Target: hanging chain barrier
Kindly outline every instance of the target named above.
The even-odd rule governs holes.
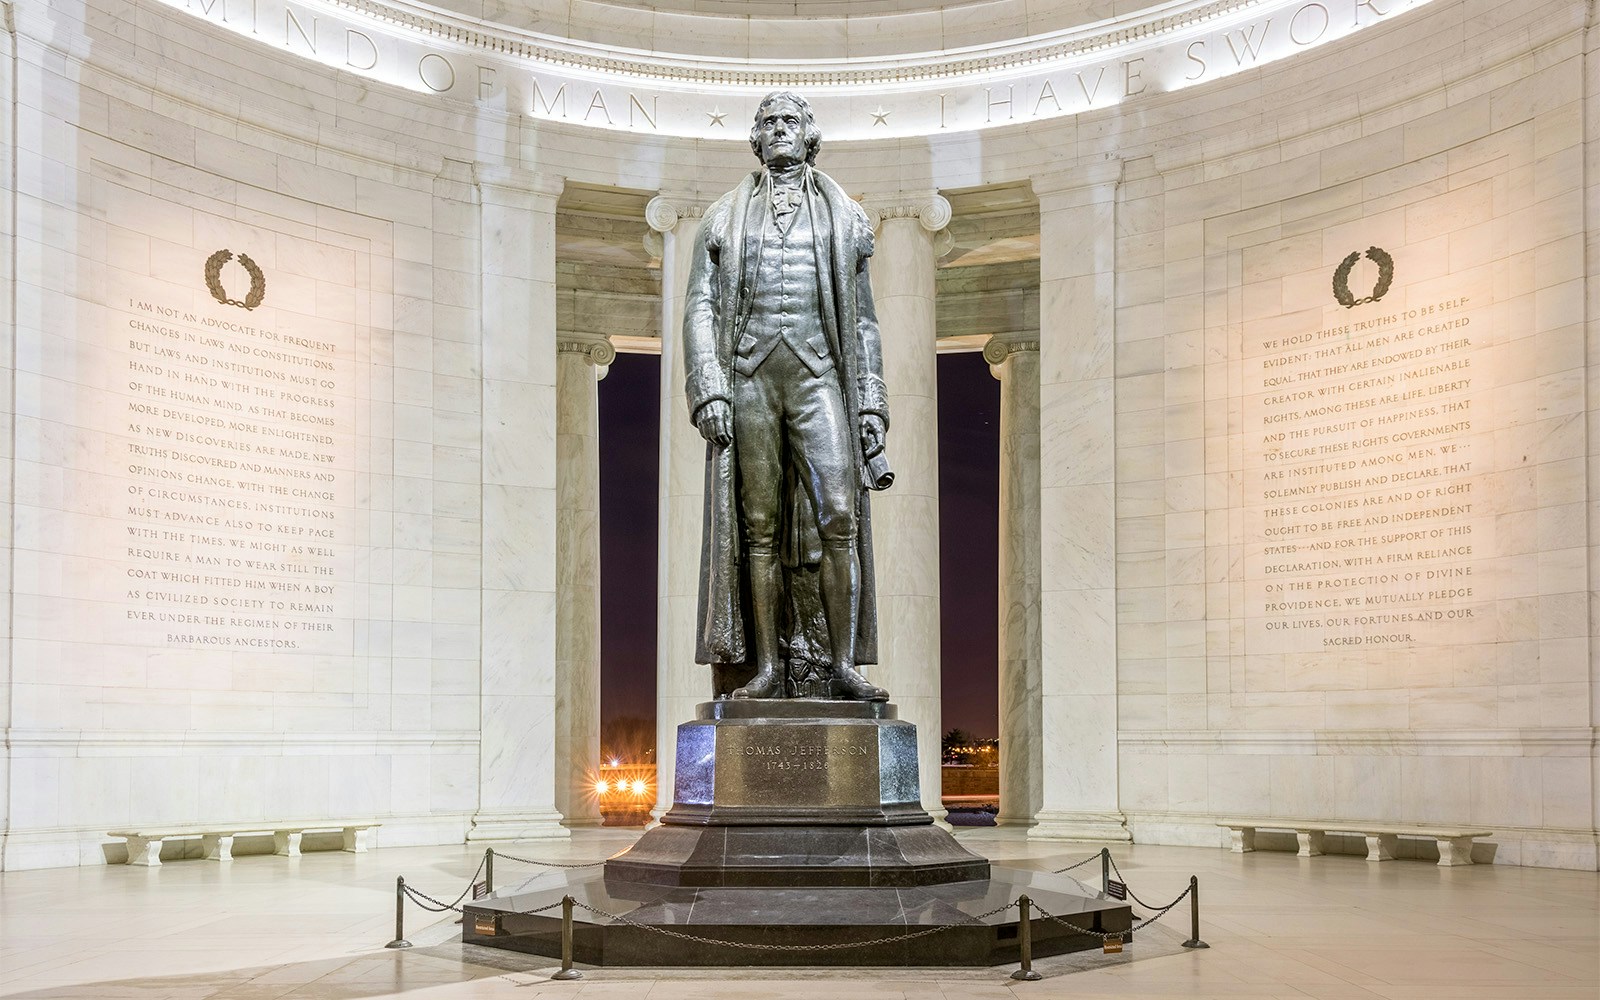
[[[1079,869],[1092,861],[1101,861],[1101,890],[1106,890],[1110,883],[1110,870],[1115,863],[1110,857],[1110,848],[1101,848],[1083,860],[1073,862],[1063,869],[1052,870],[1051,875],[1065,875],[1075,869]],[[1118,871],[1118,875],[1123,873]]]
[[[384,947],[391,949],[403,949],[413,947],[404,935],[404,904],[407,898],[423,909],[432,912],[450,912],[463,913],[459,904],[479,885],[478,877],[488,867],[492,872],[492,861],[487,852],[470,878],[467,887],[450,903],[446,903],[418,890],[407,884],[403,876],[396,877],[395,926],[395,938]]]
[[[583,863],[561,863],[524,858],[487,848],[478,866],[469,878],[467,885],[453,901],[445,902],[407,884],[403,876],[396,878],[396,937],[384,947],[398,949],[412,947],[404,935],[404,903],[407,898],[425,911],[437,913],[450,912],[463,914],[461,903],[470,895],[474,900],[493,893],[494,863],[496,857],[521,863],[552,868],[577,869],[597,867],[604,864],[605,860]],[[562,906],[559,902],[536,910],[521,912],[531,916]]]
[[[1157,917],[1169,910],[1187,895],[1191,895],[1192,905],[1192,935],[1190,940],[1197,943],[1192,944],[1186,943],[1185,947],[1210,947],[1199,939],[1198,924],[1198,905],[1199,889],[1197,876],[1191,876],[1189,889],[1172,902],[1161,908],[1143,900],[1132,890],[1108,848],[1103,848],[1098,852],[1064,868],[1054,870],[1051,874],[1063,874],[1084,866],[1097,859],[1102,863],[1102,891],[1111,894],[1111,876],[1114,872],[1121,891],[1138,905],[1149,910],[1158,911]]]
[[[577,863],[563,863],[524,858],[519,856],[497,851],[491,847],[485,849],[485,875],[482,885],[482,895],[487,896],[494,892],[494,862],[496,857],[524,864],[549,868],[564,869],[580,869],[597,867],[605,864],[608,859],[593,862]],[[474,898],[481,898],[475,894]]]
[[[489,853],[496,857],[520,863],[558,869],[580,869],[597,867],[605,864],[608,859],[602,859],[598,861],[581,863],[568,863],[545,861],[525,858],[489,848]]]
[[[472,889],[472,883],[451,903],[444,902],[407,884],[401,875],[396,880],[395,938],[384,947],[391,949],[411,948],[412,944],[404,937],[404,903],[408,898],[416,905],[429,912],[441,913],[446,912],[462,913],[461,902]],[[559,901],[540,908],[526,911],[518,911],[520,915],[533,916],[561,907],[563,903]]]
[[[1186,948],[1209,948],[1199,935],[1199,877],[1191,875],[1188,887],[1173,900],[1160,908],[1145,902],[1127,888],[1127,895],[1138,905],[1155,912],[1121,932],[1104,932],[1081,926],[1062,916],[1050,913],[1025,894],[959,924],[943,924],[889,937],[811,945],[742,942],[705,937],[637,921],[626,915],[612,913],[579,901],[570,895],[538,909],[517,912],[522,916],[538,915],[558,908],[562,909],[563,964],[555,979],[579,979],[582,974],[572,967],[573,908],[577,908],[623,925],[692,943],[737,949],[792,953],[831,952],[900,943],[930,936],[957,926],[972,926],[1014,907],[1018,907],[1022,966],[1011,978],[1031,981],[1040,977],[1031,967],[1031,924],[1033,913],[1077,933],[1108,942],[1120,943],[1123,938],[1158,921],[1185,899],[1190,899],[1191,937],[1182,944]],[[397,949],[413,947],[404,937],[404,903],[407,898],[426,911],[463,913],[461,903],[470,895],[492,891],[494,857],[552,868],[579,869],[601,866],[605,861],[582,863],[553,863],[518,857],[488,848],[465,888],[451,903],[440,900],[407,884],[403,876],[396,878],[395,938],[384,947]],[[1110,871],[1124,879],[1108,849],[1104,849],[1052,874],[1063,874],[1100,859],[1104,881],[1108,883]]]
[[[1109,862],[1111,869],[1122,883],[1126,889],[1128,897],[1144,908],[1154,910],[1160,908],[1142,900],[1134,893],[1117,866],[1113,857],[1106,850],[1106,857]],[[1180,900],[1184,897],[1180,896]]]
[[[1089,856],[1075,863],[1063,868],[1054,870],[1051,874],[1065,874],[1090,863],[1097,860],[1101,860],[1105,856],[1106,852],[1102,851]]]
[[[1151,916],[1133,925],[1126,931],[1112,933],[1097,931],[1077,925],[1063,917],[1052,914],[1040,907],[1037,901],[1032,901],[1032,908],[1038,912],[1041,917],[1055,922],[1075,932],[1097,938],[1103,941],[1114,938],[1119,939],[1132,932],[1141,930],[1157,921],[1194,891],[1196,882],[1191,876],[1191,885],[1172,902],[1160,908]]]

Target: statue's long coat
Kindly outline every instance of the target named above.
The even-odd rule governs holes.
[[[856,663],[877,663],[877,622],[868,493],[861,472],[863,458],[856,431],[861,412],[877,413],[888,423],[879,335],[866,264],[873,251],[873,230],[863,210],[830,177],[809,169],[806,200],[813,219],[824,330],[837,365],[826,377],[838,377],[845,402],[859,498],[857,543],[860,566]],[[755,171],[707,211],[695,245],[686,298],[683,337],[687,397],[691,417],[711,399],[729,400],[735,347],[749,315],[768,198],[764,171]],[[696,662],[723,665],[745,664],[751,648],[747,582],[739,528],[737,450],[732,443],[725,447],[708,446],[696,653]],[[814,516],[804,490],[795,488],[783,534],[787,565],[815,565],[821,554]]]

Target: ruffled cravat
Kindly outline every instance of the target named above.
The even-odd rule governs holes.
[[[775,217],[781,219],[796,210],[803,200],[803,193],[801,185],[797,184],[793,186],[784,186],[772,185],[772,205]]]

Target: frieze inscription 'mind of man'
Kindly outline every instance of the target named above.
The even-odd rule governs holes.
[[[694,249],[683,328],[688,403],[693,421],[709,444],[696,659],[714,667],[716,694],[742,698],[824,697],[883,701],[889,693],[866,680],[857,667],[877,660],[877,622],[867,490],[887,488],[893,478],[883,452],[889,420],[880,342],[867,268],[874,233],[865,213],[836,182],[813,167],[822,136],[807,102],[797,94],[768,94],[757,110],[749,142],[763,165],[708,209]]]

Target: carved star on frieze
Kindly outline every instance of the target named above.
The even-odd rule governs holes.
[[[710,121],[708,127],[725,127],[724,119],[727,113],[720,111],[720,107],[714,107],[712,111],[706,113]]]
[[[886,111],[880,103],[875,111],[868,113],[874,118],[873,126],[882,125],[887,125],[887,118],[892,112]]]

